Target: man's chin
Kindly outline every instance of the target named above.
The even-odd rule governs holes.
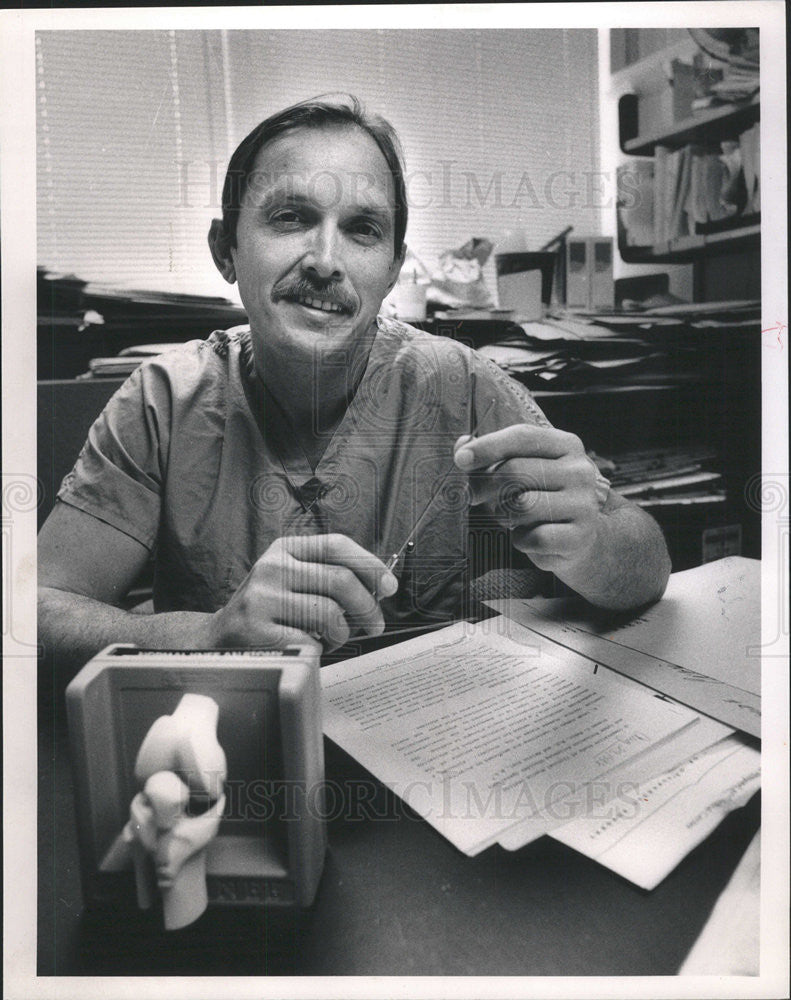
[[[274,315],[270,313],[269,318],[262,316],[256,325],[265,344],[279,343],[282,349],[292,354],[294,360],[308,352],[312,354],[316,349],[345,350],[356,347],[363,347],[369,333],[375,331],[375,316],[324,311],[294,303],[286,303],[281,300],[277,305]]]

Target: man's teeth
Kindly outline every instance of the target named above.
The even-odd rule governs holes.
[[[330,312],[342,312],[342,307],[336,303],[310,298],[300,298],[298,301],[302,304],[312,308]]]

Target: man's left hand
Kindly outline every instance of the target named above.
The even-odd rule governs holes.
[[[519,424],[473,439],[462,437],[455,443],[454,456],[455,464],[468,474],[472,504],[487,504],[496,519],[510,530],[514,546],[528,555],[538,568],[557,572],[562,567],[585,562],[596,542],[602,511],[608,492],[578,437],[557,429]]]

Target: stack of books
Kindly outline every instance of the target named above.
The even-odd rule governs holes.
[[[756,122],[753,126],[742,133],[739,138],[739,144],[746,194],[746,202],[743,214],[747,215],[760,212],[760,123]]]
[[[760,123],[756,123],[736,138],[715,145],[691,144],[676,148],[657,144],[653,161],[631,161],[619,167],[619,223],[623,245],[636,247],[653,246],[657,253],[664,252],[669,244],[693,237],[724,229],[738,228],[758,223],[760,208]]]

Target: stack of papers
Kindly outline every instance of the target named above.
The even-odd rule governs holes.
[[[529,633],[501,618],[470,628],[465,622],[403,644],[322,669],[324,732],[374,774],[454,844],[470,856],[498,842],[516,826],[520,847],[585,810],[588,784],[599,779],[609,800],[619,791],[605,781],[607,773],[698,720],[696,712],[651,695],[602,669],[594,673],[594,663],[545,642],[537,646]]]
[[[605,664],[613,669],[726,724],[760,739],[760,561],[737,556],[732,556],[672,575],[663,599],[639,616],[613,616],[571,599],[490,600],[487,604],[543,637]]]
[[[573,389],[618,380],[634,375],[664,379],[667,375],[668,355],[663,351],[657,350],[640,340],[614,336],[611,330],[603,326],[563,318],[520,324],[524,336],[510,335],[507,339],[481,346],[478,351],[531,389]]]
[[[621,630],[630,644],[597,633],[590,623],[571,625],[566,633],[561,619],[528,607],[530,620],[542,618],[542,632],[503,616],[473,625],[464,623],[322,669],[324,731],[465,854],[474,855],[497,843],[512,851],[547,833],[650,890],[732,809],[744,804],[759,786],[760,754],[754,743],[723,722],[723,717],[741,713],[754,731],[757,694],[742,688],[741,707],[735,710],[728,695],[738,681],[752,688],[755,677],[734,677],[737,664],[715,662],[721,644],[691,672],[677,662],[699,648],[713,614],[729,638],[753,616],[748,593],[754,583],[752,560],[728,560],[679,575],[665,600]],[[666,693],[671,688],[685,695],[706,684],[709,668],[718,675],[703,698],[709,714],[694,706],[699,696],[677,700]],[[529,602],[495,602],[521,618]],[[667,669],[647,673],[641,646],[655,649],[644,656]],[[624,669],[626,649],[635,652],[636,670]],[[741,642],[749,641],[751,630],[742,628]]]
[[[634,786],[632,798],[624,798],[606,817],[582,816],[551,832],[550,836],[596,861],[645,889],[652,890],[676,867],[680,860],[710,834],[730,811],[746,804],[760,786],[760,752],[733,734],[696,753],[671,770]]]

